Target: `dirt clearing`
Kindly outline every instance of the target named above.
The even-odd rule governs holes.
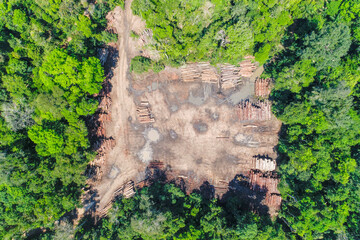
[[[238,174],[249,175],[250,170],[255,168],[256,162],[255,156],[265,155],[270,159],[275,159],[276,155],[273,149],[278,140],[277,136],[281,123],[272,116],[270,120],[264,121],[240,121],[238,114],[238,103],[245,99],[254,99],[254,85],[256,77],[261,74],[262,68],[257,66],[251,76],[237,79],[235,75],[231,74],[231,88],[221,89],[220,80],[214,82],[215,77],[222,75],[213,74],[208,64],[201,63],[204,68],[196,76],[208,77],[206,82],[188,76],[189,81],[183,81],[181,69],[168,68],[157,74],[151,72],[139,75],[129,74],[129,64],[132,57],[141,54],[141,39],[135,40],[130,37],[130,31],[144,32],[145,25],[139,17],[133,15],[130,8],[131,1],[125,1],[125,11],[117,7],[111,16],[113,26],[119,35],[118,48],[119,55],[118,62],[111,80],[112,89],[110,95],[112,104],[110,110],[112,119],[105,125],[106,137],[115,140],[114,147],[106,153],[104,164],[101,166],[102,178],[93,184],[98,196],[98,210],[105,208],[112,199],[116,191],[131,180],[137,183],[144,180],[147,166],[155,161],[159,161],[182,177],[195,180],[206,180],[213,185],[229,182]],[[140,121],[144,111],[153,122],[144,123]],[[147,109],[138,107],[145,102],[150,105]]]

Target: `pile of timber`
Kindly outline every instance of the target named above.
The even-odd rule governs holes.
[[[125,198],[129,198],[133,196],[136,193],[135,190],[134,182],[130,180],[131,181],[129,181],[119,188],[113,193],[112,200],[106,204],[104,208],[98,213],[98,217],[101,218],[107,215],[108,212],[111,208],[116,199],[121,196]]]
[[[180,68],[181,72],[181,77],[184,82],[199,82],[214,83],[218,83],[219,78],[215,68],[212,66],[207,62],[198,62],[200,63],[195,63],[187,64],[183,67]]]
[[[233,65],[227,64],[225,64],[220,66],[221,78],[220,82],[222,89],[227,89],[232,88],[242,83],[241,77],[240,74],[240,68]]]
[[[271,91],[271,79],[261,79],[257,78],[255,82],[255,95],[257,96],[264,97],[268,97]]]
[[[265,204],[270,207],[275,207],[276,209],[280,209],[282,199],[280,194],[274,193],[270,194],[265,198]]]
[[[255,191],[262,192],[273,193],[280,194],[279,190],[278,192],[277,186],[280,180],[276,172],[273,171],[263,172],[256,170],[251,170],[250,173],[250,188]]]
[[[239,73],[241,77],[251,77],[251,76],[256,69],[256,65],[253,63],[254,59],[254,57],[252,56],[246,56],[244,61],[240,62],[240,69]]]
[[[128,182],[123,186],[122,195],[124,198],[129,198],[133,196],[135,194],[134,183],[133,181],[130,181]]]
[[[90,119],[89,138],[92,139],[92,149],[98,152],[96,157],[89,165],[89,169],[93,169],[88,173],[88,177],[93,177],[94,181],[96,179],[98,180],[102,178],[102,174],[101,167],[105,160],[105,154],[111,149],[115,146],[115,140],[111,138],[106,138],[105,123],[111,121],[111,113],[110,108],[112,102],[110,96],[111,86],[110,79],[113,76],[109,73],[103,83],[103,87],[100,92],[97,96],[99,100],[98,108],[96,112]]]
[[[268,100],[262,101],[258,101],[257,103],[253,103],[248,100],[246,100],[240,102],[238,108],[238,114],[240,121],[248,121],[246,120],[261,121],[270,120],[271,118],[271,104]]]
[[[271,171],[275,170],[276,166],[276,161],[275,161],[271,158],[260,156],[255,156],[254,159],[254,169],[256,169],[262,171]]]
[[[265,192],[266,193],[265,198],[265,204],[276,208],[279,209],[281,204],[281,196],[279,191],[277,188],[277,186],[280,180],[276,173],[277,172],[267,172],[263,173],[259,171],[253,170],[251,171],[250,172],[250,188],[255,191],[261,192]]]
[[[113,203],[113,201],[111,201],[99,212],[98,213],[98,219],[100,219],[106,216],[108,212],[112,207]]]
[[[150,105],[148,101],[141,101],[140,105],[138,106],[136,112],[137,110],[138,119],[140,123],[150,123],[155,122],[155,120],[153,114],[152,115]]]

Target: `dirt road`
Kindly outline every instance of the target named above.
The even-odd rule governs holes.
[[[139,162],[133,159],[128,148],[129,144],[129,132],[131,129],[128,118],[136,111],[136,107],[134,103],[133,99],[128,90],[130,86],[130,82],[128,78],[128,74],[130,60],[137,52],[135,45],[130,36],[130,31],[139,28],[144,27],[144,24],[139,17],[133,15],[131,9],[131,0],[125,2],[125,10],[118,7],[114,10],[115,21],[114,25],[119,36],[118,44],[119,59],[118,64],[114,72],[114,76],[111,81],[112,87],[111,97],[112,101],[111,111],[112,115],[112,121],[106,127],[106,133],[107,137],[112,137],[116,140],[116,145],[108,154],[105,166],[102,166],[104,175],[102,180],[95,186],[99,197],[98,210],[101,210],[112,198],[115,191],[126,181],[134,178],[141,167]]]

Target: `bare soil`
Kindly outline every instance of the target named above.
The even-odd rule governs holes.
[[[117,7],[112,14],[112,24],[119,36],[117,44],[119,53],[118,62],[111,80],[112,88],[110,95],[112,102],[111,109],[111,121],[105,125],[106,137],[115,139],[115,145],[106,155],[105,161],[101,169],[104,176],[93,184],[98,196],[98,203],[97,208],[100,212],[112,199],[114,192],[130,180],[141,182],[145,177],[145,171],[149,163],[154,160],[163,162],[167,167],[173,169],[173,173],[185,179],[192,179],[198,182],[205,180],[215,186],[230,182],[238,174],[247,174],[253,167],[253,157],[260,154],[267,155],[272,158],[276,158],[274,147],[278,141],[278,133],[281,123],[273,117],[270,121],[256,122],[240,122],[236,113],[236,104],[247,98],[254,98],[254,83],[256,76],[260,75],[262,71],[261,66],[243,85],[220,93],[217,84],[212,84],[195,82],[185,83],[181,81],[179,70],[169,67],[157,74],[151,72],[139,75],[134,75],[129,72],[129,64],[132,57],[141,54],[141,43],[137,40],[130,37],[130,31],[141,32],[145,29],[145,23],[138,17],[133,15],[130,6],[132,1],[125,1],[125,11]],[[140,124],[137,118],[136,109],[141,101],[148,101],[155,119],[155,123],[145,124]]]

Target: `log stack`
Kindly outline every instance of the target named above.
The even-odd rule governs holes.
[[[233,88],[242,83],[241,77],[240,74],[240,68],[233,65],[227,64],[225,64],[220,66],[221,78],[220,82],[222,89],[226,89]]]
[[[103,83],[103,87],[100,92],[96,97],[98,97],[99,101],[98,109],[94,115],[90,119],[90,124],[91,128],[89,130],[89,138],[92,139],[92,149],[98,152],[97,156],[93,161],[89,163],[89,169],[93,169],[86,175],[89,177],[93,177],[93,180],[97,179],[98,180],[102,178],[102,174],[101,167],[105,160],[105,156],[107,152],[115,146],[115,140],[111,138],[106,138],[105,123],[111,121],[111,113],[110,109],[112,102],[110,96],[111,86],[110,79],[113,76],[109,73]]]
[[[134,183],[133,181],[130,181],[124,185],[123,192],[122,194],[124,198],[129,198],[133,196],[134,194],[135,196]]]
[[[255,82],[255,95],[261,97],[268,97],[270,95],[271,89],[271,79],[263,79],[258,78]]]
[[[239,75],[242,77],[251,77],[253,73],[256,69],[257,68],[254,62],[254,57],[252,56],[246,56],[244,61],[240,62],[240,68]]]
[[[98,214],[98,218],[101,218],[106,216],[108,212],[112,207],[113,204],[119,196],[121,196],[125,198],[129,198],[136,194],[135,189],[134,182],[130,180],[122,186],[116,190],[113,194],[112,200],[108,202],[105,206]]]
[[[192,63],[188,64],[183,67],[180,68],[181,73],[181,77],[184,82],[197,82],[214,83],[218,83],[219,78],[215,68],[212,66],[207,62],[200,62],[198,63]]]
[[[265,204],[270,207],[277,209],[280,209],[280,207],[282,199],[279,191],[277,188],[277,186],[280,181],[279,177],[277,176],[276,172],[267,172],[263,173],[257,170],[253,170],[251,171],[250,172],[250,188],[255,191],[265,193]]]
[[[151,110],[149,102],[145,101],[141,101],[140,105],[137,108],[137,113],[138,119],[140,123],[150,123],[155,122],[155,120],[153,114],[152,115]]]
[[[240,121],[261,121],[270,120],[271,118],[271,104],[268,100],[262,101],[258,101],[257,103],[253,103],[248,100],[244,100],[246,101],[241,101],[238,107],[238,114]]]
[[[274,171],[276,167],[276,161],[270,158],[260,156],[256,156],[254,159],[254,169],[256,169],[262,171]]]

